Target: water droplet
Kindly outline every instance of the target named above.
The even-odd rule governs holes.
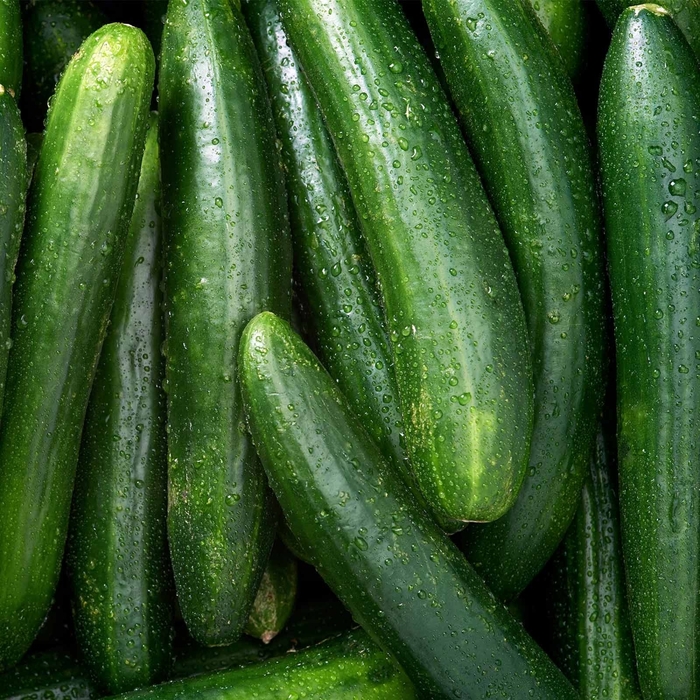
[[[676,196],[684,196],[686,193],[687,185],[686,180],[682,178],[678,178],[671,181],[669,185],[669,191],[671,195]]]
[[[220,197],[216,197],[215,200],[215,205],[220,208],[224,207],[223,206],[223,199]]]
[[[677,211],[678,206],[675,202],[671,201],[666,201],[662,206],[662,212],[666,219],[667,220],[674,216]]]

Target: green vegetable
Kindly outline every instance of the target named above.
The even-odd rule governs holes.
[[[408,450],[421,492],[440,521],[487,521],[501,517],[513,503],[524,477],[531,431],[532,382],[524,315],[507,251],[448,102],[427,59],[398,5],[391,0],[280,0],[285,27],[317,99],[338,152],[382,288],[393,351]]]
[[[167,452],[165,436],[165,399],[162,389],[163,370],[160,350],[162,341],[160,215],[160,180],[156,117],[154,113],[146,142],[138,188],[119,284],[87,412],[73,503],[69,562],[72,576],[74,620],[81,655],[92,676],[109,693],[123,692],[162,680],[170,665],[172,625],[170,568],[166,528],[167,484]]]
[[[575,515],[604,390],[604,296],[600,217],[587,136],[571,83],[525,0],[424,0],[423,6],[476,161],[508,244],[523,300],[528,325],[535,380],[535,419],[529,458],[529,470],[514,507],[498,521],[468,529],[463,540],[468,557],[496,595],[505,600],[515,599],[551,557]]]
[[[23,60],[22,31],[22,21],[19,0],[0,0],[0,85],[14,97],[19,98],[22,80]]]
[[[700,204],[700,74],[694,54],[666,10],[648,3],[625,11],[617,24],[603,73],[598,127],[617,353],[617,390],[620,499],[623,547],[630,597],[630,612],[642,693],[647,700],[696,697],[700,692],[700,528],[700,459],[697,448],[700,414],[694,409],[700,392],[698,361],[700,354],[700,261],[698,208]]]
[[[0,433],[0,510],[3,514],[3,526],[0,530],[0,669],[13,664],[27,650],[49,607],[58,578],[65,540],[82,427],[92,382],[115,291],[135,196],[148,118],[148,107],[153,83],[154,61],[150,47],[140,29],[111,23],[91,35],[65,71],[50,110],[45,138],[36,168],[28,205],[28,221],[14,289],[13,344],[9,358],[4,411]]]
[[[107,18],[90,2],[83,0],[42,0],[29,5],[24,13],[24,24],[25,66],[23,82],[22,105],[23,116],[29,128],[36,131],[42,131],[47,110],[47,104],[53,93],[65,66],[87,37],[107,22]]]
[[[291,260],[283,176],[275,142],[274,126],[264,81],[251,38],[239,10],[233,4],[209,0],[170,3],[161,49],[160,91],[163,194],[166,270],[166,374],[168,390],[169,458],[169,539],[179,601],[189,632],[203,645],[217,645],[235,642],[246,623],[274,537],[274,511],[265,476],[244,426],[236,363],[239,339],[245,323],[263,308],[290,314]]]
[[[508,697],[566,700],[577,696],[563,676],[492,595],[461,554],[418,505],[390,465],[381,456],[331,378],[287,323],[270,313],[260,314],[246,327],[241,344],[240,373],[250,430],[271,484],[293,532],[325,580],[371,637],[399,661],[422,697],[441,698],[469,697],[474,700],[500,695]]]

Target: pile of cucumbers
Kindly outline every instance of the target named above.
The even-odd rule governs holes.
[[[0,0],[0,700],[121,698],[125,700],[700,700],[700,0],[668,0],[631,6],[628,0],[40,0]]]

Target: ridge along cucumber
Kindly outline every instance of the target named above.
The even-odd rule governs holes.
[[[289,37],[320,106],[343,167],[381,287],[390,333],[409,456],[421,491],[439,521],[491,521],[503,515],[514,502],[525,473],[532,422],[532,377],[524,315],[512,267],[495,219],[444,92],[398,4],[390,0],[281,0],[280,6]]]
[[[564,63],[567,73],[572,80],[576,80],[580,75],[584,64],[588,26],[588,17],[584,0],[526,0],[532,5],[540,21],[555,45]]]
[[[186,625],[195,639],[205,645],[223,645],[237,640],[246,622],[274,539],[275,512],[265,476],[244,425],[236,363],[239,338],[246,322],[260,310],[271,309],[290,315],[291,257],[283,173],[276,149],[274,125],[263,76],[251,38],[239,10],[232,3],[209,0],[170,3],[162,43],[160,77],[160,135],[162,165],[166,308],[166,376],[168,391],[169,488],[169,538],[178,598]]]
[[[697,450],[700,421],[696,398],[700,391],[698,360],[700,356],[700,250],[698,246],[700,194],[700,74],[694,54],[669,14],[657,5],[643,5],[625,10],[618,21],[603,71],[598,127],[617,355],[617,406],[621,526],[633,632],[641,690],[647,700],[697,697],[700,692],[700,532],[695,524],[700,522],[700,461]]]
[[[0,534],[0,670],[16,662],[28,648],[47,612],[57,582],[65,541],[82,428],[90,390],[115,293],[135,197],[148,120],[148,107],[153,86],[154,60],[150,46],[140,29],[112,23],[92,34],[67,66],[54,98],[30,193],[27,222],[13,295],[13,344],[9,357],[4,411],[0,428],[0,511],[5,515]]]
[[[23,80],[21,108],[25,122],[30,130],[42,131],[47,110],[47,104],[67,63],[87,37],[108,21],[106,17],[93,3],[82,0],[41,0],[40,2],[28,3],[23,15],[23,33],[25,66]]]
[[[418,700],[413,687],[396,663],[371,642],[363,631],[355,630],[340,637],[309,649],[241,668],[169,683],[120,696],[113,700],[187,700],[196,697],[224,700],[279,700],[279,698],[302,697],[306,700]]]
[[[696,56],[700,59],[700,0],[662,0],[658,4],[670,12],[679,27],[695,52]],[[598,5],[610,28],[614,29],[620,15],[629,6],[639,5],[633,0],[597,0]]]
[[[620,535],[617,495],[613,488],[615,435],[608,435],[607,428],[601,428],[590,463],[579,508],[571,528],[547,570],[554,629],[552,644],[553,658],[579,690],[582,700],[641,700],[637,679],[633,643],[629,620]]]
[[[19,0],[0,0],[0,85],[15,98],[19,100],[21,87],[23,66],[22,21]]]
[[[15,101],[9,92],[0,85],[0,190],[2,194],[2,206],[0,206],[0,410],[3,402],[9,352],[12,343],[11,336],[11,321],[12,297],[16,263],[18,258],[25,216],[25,200],[28,186],[27,145],[21,117]]]
[[[604,392],[604,285],[601,226],[590,148],[572,85],[527,0],[423,0],[424,10],[473,154],[508,244],[525,308],[535,380],[535,417],[529,457],[529,469],[514,506],[498,521],[468,528],[460,542],[472,563],[494,593],[503,600],[513,600],[550,559],[576,513]]]
[[[111,320],[102,350],[86,416],[74,496],[68,559],[73,591],[73,615],[81,658],[98,684],[109,693],[123,692],[162,680],[170,665],[172,636],[171,579],[166,526],[167,494],[167,449],[165,435],[165,398],[162,390],[163,368],[160,351],[162,342],[160,184],[156,114],[151,116],[133,214]]]
[[[457,549],[419,505],[389,463],[384,460],[334,382],[309,349],[286,322],[270,313],[262,313],[249,323],[241,341],[239,366],[249,428],[273,489],[291,527],[321,575],[371,637],[398,660],[415,685],[420,697],[443,698],[467,697],[477,700],[494,696],[565,700],[577,698],[570,684],[493,595]]]

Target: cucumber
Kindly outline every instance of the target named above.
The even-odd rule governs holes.
[[[523,300],[528,326],[535,382],[535,418],[529,457],[529,471],[514,507],[498,521],[468,529],[462,541],[468,557],[494,593],[506,601],[516,597],[547,562],[565,534],[576,512],[605,386],[603,353],[605,312],[600,217],[587,136],[571,83],[526,0],[424,0],[423,6],[473,153],[508,244]]]
[[[267,308],[290,314],[291,256],[283,175],[275,140],[274,125],[264,81],[252,40],[239,10],[231,3],[214,0],[192,0],[169,4],[161,52],[160,87],[164,235],[166,263],[166,377],[168,389],[169,493],[168,527],[176,587],[183,616],[191,635],[203,645],[220,645],[236,641],[246,623],[274,537],[274,512],[266,478],[245,430],[236,367],[238,343],[245,323],[258,311]]]
[[[297,594],[297,560],[281,542],[277,541],[274,545],[254,601],[253,606],[245,630],[246,634],[261,639],[263,643],[268,644],[276,637],[286,624],[294,608]]]
[[[0,0],[0,85],[15,98],[19,99],[22,79],[23,61],[22,28],[22,21],[19,0]]]
[[[24,13],[24,45],[25,65],[22,96],[22,111],[25,122],[30,130],[42,131],[48,102],[67,63],[87,37],[108,21],[104,14],[91,3],[84,0],[43,0],[28,5]]]
[[[700,59],[700,0],[662,0],[659,4],[669,11],[695,52],[696,56]],[[610,27],[614,28],[621,13],[628,7],[637,4],[632,0],[597,0],[598,5]]]
[[[27,169],[29,176],[29,180],[31,181],[43,141],[43,133],[26,133],[27,159]]]
[[[87,411],[74,496],[68,560],[72,578],[74,620],[81,657],[92,676],[108,693],[119,693],[162,680],[170,665],[172,629],[171,587],[166,525],[167,493],[167,450],[165,436],[165,398],[162,390],[163,370],[160,350],[162,342],[161,284],[160,179],[156,117],[153,113],[146,141],[137,193],[119,284]]]
[[[15,268],[19,252],[25,216],[25,201],[28,184],[27,149],[24,130],[19,111],[14,99],[8,91],[0,86],[0,193],[0,266],[0,409],[2,408],[9,352],[12,344],[11,329],[12,293]]]
[[[668,13],[657,5],[645,4],[624,11],[616,27],[603,72],[598,128],[617,355],[617,394],[620,503],[623,547],[630,599],[630,613],[642,693],[647,700],[696,697],[700,692],[700,529],[700,460],[696,447],[700,426],[700,414],[694,409],[700,390],[700,331],[700,298],[697,293],[700,282],[700,220],[696,212],[700,204],[700,73],[692,51]]]
[[[468,697],[473,700],[495,696],[563,700],[577,698],[569,683],[492,594],[456,548],[419,506],[389,463],[385,461],[329,375],[287,323],[267,311],[256,317],[246,328],[241,343],[239,369],[250,430],[273,489],[295,536],[299,539],[322,577],[374,640],[395,657],[415,684],[420,697],[443,698]]]
[[[588,29],[588,17],[584,0],[527,0],[533,6],[538,18],[546,30],[555,45],[569,75],[572,80],[576,80],[580,75],[584,64],[586,44]]]
[[[16,662],[29,646],[47,612],[58,578],[65,540],[83,422],[97,362],[115,292],[135,196],[147,124],[154,69],[153,54],[142,31],[125,25],[107,25],[89,37],[67,67],[53,102],[29,198],[28,217],[13,299],[13,344],[9,357],[4,410],[0,432],[0,509],[4,521],[0,533],[0,670]]]
[[[346,176],[382,290],[393,350],[408,451],[420,489],[439,521],[488,521],[500,517],[513,504],[525,473],[532,422],[532,380],[524,315],[511,264],[496,222],[448,102],[427,59],[398,5],[392,0],[281,0],[280,6],[288,35],[318,100]]]

